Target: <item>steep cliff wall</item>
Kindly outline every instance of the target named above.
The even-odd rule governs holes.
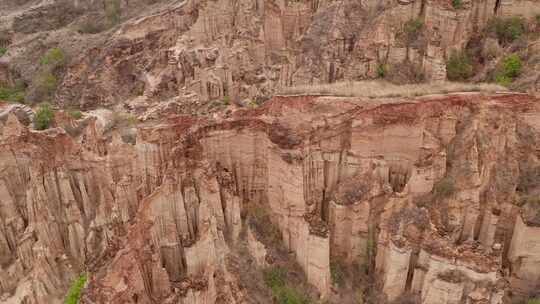
[[[332,283],[332,262],[339,262],[350,268],[365,265],[376,291],[391,301],[405,294],[417,295],[422,303],[504,303],[502,298],[529,294],[540,281],[535,247],[536,219],[530,202],[520,207],[519,198],[534,194],[534,188],[523,186],[530,164],[538,163],[539,100],[529,95],[468,93],[403,100],[398,98],[378,99],[323,97],[279,97],[255,110],[240,110],[211,119],[181,116],[139,126],[135,144],[124,143],[118,134],[108,138],[99,119],[89,118],[80,136],[72,137],[60,128],[34,132],[21,125],[12,114],[1,127],[0,230],[0,288],[2,301],[9,303],[59,303],[73,275],[86,270],[91,277],[83,298],[84,303],[243,303],[255,298],[228,262],[236,253],[237,244],[245,240],[260,268],[274,263],[270,253],[275,244],[258,243],[256,233],[246,232],[249,208],[266,210],[279,230],[281,241],[304,271],[306,280],[317,289],[321,297],[337,303],[346,303]]]

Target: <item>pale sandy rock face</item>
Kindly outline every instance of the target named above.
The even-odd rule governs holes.
[[[528,225],[523,220],[521,216],[518,216],[516,222],[508,257],[512,264],[513,279],[511,282],[518,291],[527,291],[535,288],[535,284],[540,280],[538,270],[540,261],[538,247],[540,243],[538,233],[540,228],[536,226]]]

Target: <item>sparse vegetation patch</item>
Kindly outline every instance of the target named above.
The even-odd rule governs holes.
[[[496,70],[495,75],[495,80],[498,84],[506,86],[510,85],[515,78],[520,75],[523,66],[521,58],[516,54],[511,54],[503,59]]]
[[[412,19],[407,21],[404,26],[404,30],[406,37],[407,43],[411,43],[418,39],[419,35],[420,37],[420,32],[423,26],[423,24],[422,20],[417,18],[418,19]]]
[[[330,269],[331,273],[332,283],[339,287],[343,287],[345,283],[346,270],[344,266],[345,265],[343,265],[337,261],[332,261],[330,264]]]
[[[36,80],[36,87],[39,92],[40,93],[44,95],[50,96],[53,94],[57,87],[58,81],[56,76],[50,72],[43,72]]]
[[[67,61],[67,58],[63,50],[57,47],[48,50],[41,58],[39,62],[40,64],[40,69],[37,75],[32,82],[36,95],[29,95],[32,102],[33,101],[51,100],[55,92],[59,83],[58,77],[65,66]]]
[[[50,105],[46,103],[45,103],[41,105],[36,113],[34,123],[36,129],[39,130],[44,130],[49,128],[54,119],[54,112]]]
[[[110,121],[106,124],[105,128],[106,132],[116,128],[120,129],[134,126],[138,121],[137,117],[132,114],[128,113],[114,112],[112,116]]]
[[[59,48],[52,48],[42,57],[40,61],[41,65],[49,66],[50,67],[54,69],[55,68],[61,67],[65,64],[66,60],[66,58],[64,52]]]
[[[454,180],[450,177],[445,177],[435,184],[433,192],[435,196],[441,198],[445,198],[451,196],[455,191],[455,184]]]
[[[17,85],[12,87],[8,87],[0,86],[0,100],[1,100],[14,103],[24,103],[25,99],[25,89],[23,85]]]
[[[120,22],[121,9],[121,5],[120,0],[107,0],[105,3],[105,12],[110,26],[114,26]]]
[[[276,304],[307,304],[311,303],[308,297],[296,289],[292,287],[287,284],[287,272],[284,268],[278,267],[272,267],[265,270],[263,274],[266,285],[271,289]]]
[[[497,17],[490,20],[487,28],[489,32],[496,35],[500,43],[508,44],[519,38],[526,32],[525,20],[519,17],[501,18]]]
[[[452,5],[455,9],[459,9],[463,7],[463,4],[462,0],[452,0]]]
[[[71,286],[65,299],[65,304],[75,304],[79,303],[80,297],[85,284],[86,284],[87,279],[87,275],[86,274],[82,274],[73,282]]]
[[[230,97],[228,96],[224,96],[222,100],[223,104],[225,105],[229,105],[230,103]]]
[[[263,206],[256,204],[252,204],[246,208],[247,216],[247,221],[250,226],[257,235],[257,238],[266,245],[275,245],[281,242],[281,233],[278,227],[272,221],[271,216],[267,210]]]
[[[94,22],[89,20],[90,21],[86,21],[78,26],[77,30],[79,33],[86,34],[96,34],[102,32],[106,28],[102,25]]]
[[[68,115],[73,118],[76,119],[80,119],[82,118],[82,114],[81,111],[77,110],[71,110],[67,111]]]
[[[377,76],[380,78],[384,78],[386,76],[388,68],[386,64],[385,64],[382,63],[377,66]]]
[[[446,63],[447,75],[448,79],[454,81],[462,81],[467,79],[473,76],[473,68],[472,61],[469,55],[464,51],[459,52],[453,52],[449,58]]]

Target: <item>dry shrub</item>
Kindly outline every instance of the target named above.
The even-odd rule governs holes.
[[[453,283],[457,284],[463,282],[464,278],[464,274],[457,270],[447,270],[447,271],[437,274],[438,278],[446,282]]]
[[[344,287],[345,283],[348,278],[347,270],[346,266],[341,262],[343,261],[337,261],[335,260],[330,262],[330,268],[332,283],[338,287]]]
[[[418,84],[424,81],[425,77],[424,73],[422,69],[421,65],[408,61],[393,65],[389,68],[384,78],[393,84],[401,85],[406,84]]]
[[[404,98],[436,94],[444,94],[454,92],[489,92],[508,91],[505,87],[494,84],[480,83],[476,84],[468,83],[450,82],[415,84],[397,85],[384,81],[359,81],[357,82],[339,82],[330,84],[308,85],[304,85],[282,88],[280,94],[283,95],[325,95],[351,97],[366,97],[373,98],[396,97],[406,97]]]
[[[278,226],[272,221],[272,216],[268,210],[262,205],[253,203],[248,203],[245,209],[248,224],[255,233],[257,237],[263,244],[273,246],[277,246],[281,241],[281,233]]]
[[[412,294],[408,292],[407,292],[403,294],[398,298],[392,302],[390,303],[393,304],[417,304],[421,303],[421,301],[419,295],[415,294]]]
[[[433,192],[436,197],[441,198],[445,198],[449,197],[454,194],[455,190],[455,181],[450,177],[445,177],[435,184],[434,187]]]

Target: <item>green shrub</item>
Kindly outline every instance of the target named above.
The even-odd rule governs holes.
[[[57,77],[53,74],[50,72],[44,72],[38,77],[37,82],[37,89],[43,94],[48,95],[52,95],[56,89],[58,82]]]
[[[310,300],[304,295],[295,289],[288,286],[283,286],[285,287],[280,288],[274,293],[276,300],[277,304],[306,304],[310,303]]]
[[[513,79],[504,75],[496,75],[495,78],[495,82],[500,85],[507,87],[512,84]]]
[[[462,0],[452,0],[452,5],[455,9],[459,9],[462,8],[463,5]]]
[[[25,99],[25,90],[24,86],[5,87],[1,86],[0,87],[0,100],[4,100],[9,102],[18,103],[24,103]]]
[[[283,286],[286,284],[286,271],[284,268],[278,267],[275,267],[271,268],[265,269],[263,274],[265,283],[267,286],[271,288]]]
[[[48,66],[52,68],[62,67],[65,63],[66,58],[64,52],[59,48],[52,48],[42,57],[40,61],[41,65]]]
[[[120,22],[121,6],[120,0],[107,0],[105,3],[105,12],[110,26],[114,26]]]
[[[450,57],[446,62],[447,76],[449,80],[456,81],[465,80],[473,76],[473,68],[472,61],[468,54],[464,51],[459,52],[453,52]]]
[[[75,119],[80,119],[82,118],[82,114],[81,111],[77,110],[70,110],[66,113],[68,113],[68,115]]]
[[[40,106],[40,107],[36,113],[34,121],[35,128],[38,130],[44,130],[50,127],[50,126],[54,119],[54,112],[50,105],[46,103],[45,103]]]
[[[510,84],[521,72],[523,64],[521,58],[516,54],[511,54],[503,59],[501,63],[496,70],[495,75],[495,81],[500,84],[506,86]]]
[[[69,290],[64,302],[66,304],[75,304],[79,303],[80,296],[85,284],[86,284],[87,278],[86,274],[82,274],[73,282]]]
[[[307,304],[311,302],[308,297],[297,290],[287,285],[286,278],[286,269],[279,267],[274,267],[265,270],[263,274],[265,283],[272,291],[275,301],[275,303],[282,304]]]
[[[224,96],[222,100],[223,104],[225,105],[229,105],[230,103],[230,97],[228,96]]]
[[[0,47],[0,57],[2,57],[7,52],[7,48],[3,47]]]
[[[526,28],[524,19],[519,17],[501,18],[497,18],[491,19],[488,25],[488,31],[495,33],[498,39],[502,43],[509,43],[521,37],[525,32]]]
[[[536,298],[532,299],[530,299],[525,303],[528,304],[540,304],[540,298]]]
[[[408,44],[418,39],[418,37],[423,26],[423,24],[422,20],[418,19],[411,19],[406,22],[404,26],[404,30]]]
[[[518,76],[521,72],[522,66],[522,62],[520,58],[517,54],[513,54],[508,56],[503,60],[503,65],[504,73],[508,76],[514,78]]]
[[[387,75],[387,71],[388,69],[386,64],[382,64],[382,63],[377,66],[377,75],[379,78],[383,78]]]
[[[433,191],[436,196],[440,198],[445,198],[450,196],[455,192],[455,188],[454,181],[451,177],[446,177],[444,178],[434,185],[434,189]]]

